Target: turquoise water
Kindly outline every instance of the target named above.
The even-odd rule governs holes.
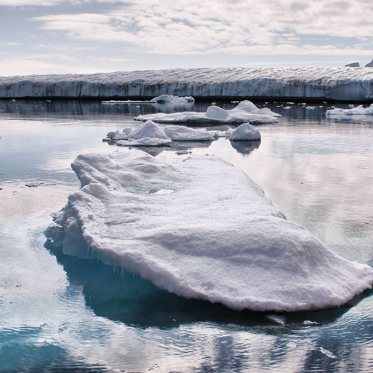
[[[50,212],[58,211],[66,204],[68,195],[79,188],[79,183],[69,165],[79,153],[122,151],[101,141],[108,131],[129,126],[137,127],[139,123],[132,120],[135,115],[161,109],[148,105],[104,105],[94,102],[0,101],[0,273],[0,372],[326,372],[373,372],[373,298],[366,293],[355,306],[326,311],[276,314],[286,322],[279,324],[268,313],[236,312],[219,305],[181,298],[158,289],[150,283],[136,276],[92,258],[88,260],[66,254],[46,240],[43,233],[51,222]],[[267,106],[283,115],[280,124],[261,126],[262,142],[253,144],[233,144],[223,138],[210,144],[184,144],[156,151],[156,156],[171,161],[188,151],[194,154],[215,154],[243,170],[263,188],[276,207],[283,211],[288,219],[305,226],[337,253],[348,259],[373,265],[373,144],[372,122],[361,119],[355,122],[324,119],[327,105],[313,107],[274,103]],[[196,104],[194,110],[205,110],[206,104]]]

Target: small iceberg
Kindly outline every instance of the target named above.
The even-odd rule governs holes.
[[[167,136],[163,129],[151,121],[147,121],[144,125],[131,132],[127,136],[127,140],[124,139],[117,142],[117,146],[166,146],[171,145],[172,141],[170,137]],[[113,137],[115,141],[118,134]],[[126,131],[126,129],[123,130]]]
[[[326,116],[339,116],[360,115],[373,115],[373,105],[372,103],[369,107],[365,108],[364,108],[362,104],[357,107],[349,109],[334,108],[326,111]]]
[[[248,123],[244,123],[238,127],[232,132],[231,133],[229,137],[229,140],[234,141],[246,141],[261,140],[261,136],[260,132]]]
[[[209,106],[205,113],[195,112],[184,112],[165,114],[167,113],[158,113],[154,114],[140,115],[134,118],[135,120],[144,121],[151,120],[155,122],[167,124],[168,123],[194,123],[223,124],[241,124],[247,122],[253,124],[264,124],[277,123],[280,115],[273,112],[267,108],[259,109],[251,102],[246,100],[241,102],[233,110],[225,110],[217,106]]]
[[[123,132],[116,131],[112,131],[108,133],[106,138],[102,141],[117,141],[117,145],[122,146],[157,146],[170,145],[172,141],[214,141],[214,133],[207,132],[206,130],[197,130],[182,126],[168,126],[163,129],[152,121],[150,120],[134,131],[130,128],[126,128],[121,131]]]
[[[150,102],[154,103],[163,104],[171,104],[190,103],[194,103],[195,101],[193,97],[189,96],[182,97],[171,95],[161,95],[150,100]]]
[[[323,244],[306,229],[285,219],[284,215],[274,207],[264,195],[263,190],[244,173],[218,158],[211,156],[191,157],[177,160],[171,165],[140,151],[128,151],[100,154],[79,155],[71,165],[81,183],[81,189],[71,194],[65,207],[54,215],[54,222],[46,233],[56,244],[61,243],[65,252],[81,238],[89,247],[123,268],[153,282],[156,286],[187,298],[197,298],[221,303],[230,308],[238,310],[246,309],[277,312],[322,309],[341,306],[364,290],[371,287],[373,282],[373,269],[367,265],[349,261],[339,256]],[[154,191],[173,191],[169,193],[154,193]]]

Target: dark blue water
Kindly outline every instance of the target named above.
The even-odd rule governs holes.
[[[76,250],[68,255],[45,239],[43,232],[52,220],[49,214],[62,208],[66,203],[68,194],[79,188],[79,183],[70,167],[71,161],[80,153],[118,151],[117,147],[100,141],[111,130],[140,125],[132,120],[134,115],[161,110],[150,105],[104,105],[94,102],[1,101],[0,106],[0,286],[0,372],[331,372],[373,372],[373,299],[368,291],[356,305],[335,310],[277,314],[285,321],[282,325],[266,313],[236,312],[217,304],[185,299],[158,289],[149,282],[96,259],[93,252],[86,260],[76,255],[85,248],[77,241]],[[244,171],[264,188],[276,207],[283,211],[289,219],[306,227],[340,255],[348,259],[373,265],[373,161],[373,130],[371,120],[345,121],[324,119],[327,106],[276,104],[266,105],[283,116],[279,124],[260,126],[263,141],[253,144],[231,144],[228,140],[220,139],[210,144],[181,144],[170,148],[157,150],[157,156],[170,161],[189,152],[193,154],[216,154]],[[206,110],[206,104],[196,104],[194,110]]]

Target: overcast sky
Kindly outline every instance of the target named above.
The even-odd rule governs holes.
[[[314,0],[310,1],[298,0],[124,0],[0,0],[0,75],[46,74],[53,73],[88,73],[126,70],[203,67],[238,67],[339,66],[358,61],[363,66],[373,59],[373,0]]]

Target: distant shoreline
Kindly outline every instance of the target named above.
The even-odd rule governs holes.
[[[248,99],[253,101],[306,102],[340,102],[373,103],[373,68],[326,68],[304,67],[302,68],[215,68],[156,70],[87,74],[36,75],[24,76],[0,77],[0,99],[52,99],[69,100],[73,99],[86,100],[147,100],[160,95],[166,94],[182,96],[192,96],[199,101],[223,101]]]

